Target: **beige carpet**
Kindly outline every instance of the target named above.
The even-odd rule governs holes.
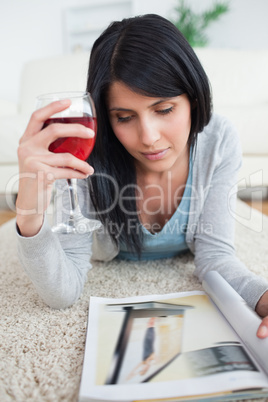
[[[57,401],[72,402],[77,401],[82,367],[87,321],[89,295],[99,296],[118,297],[143,294],[175,292],[202,288],[193,274],[193,258],[189,253],[180,258],[143,263],[128,263],[115,261],[106,264],[96,263],[91,271],[82,298],[71,308],[60,311],[51,310],[38,298],[32,285],[20,267],[16,254],[16,245],[13,220],[0,227],[0,357],[0,402],[12,401],[27,402]],[[237,212],[236,246],[238,255],[251,270],[268,278],[268,217],[263,217],[259,212],[251,210],[246,204],[239,202]]]

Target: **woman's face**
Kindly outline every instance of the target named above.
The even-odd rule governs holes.
[[[179,166],[181,162],[188,158],[188,140],[191,127],[191,106],[188,97],[184,94],[176,97],[166,98],[157,98],[145,96],[138,93],[134,92],[122,82],[116,81],[111,86],[108,93],[108,111],[112,128],[116,136],[125,148],[135,159],[136,163],[136,167],[145,173],[160,173],[169,171]]]

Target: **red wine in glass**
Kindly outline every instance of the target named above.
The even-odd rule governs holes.
[[[58,113],[45,121],[43,128],[47,127],[48,125],[57,123],[64,124],[81,124],[89,128],[93,129],[96,136],[97,127],[95,107],[91,95],[87,92],[74,92],[69,92],[45,94],[37,97],[36,110],[46,106],[52,102],[64,99],[69,99],[70,103],[69,107]],[[54,215],[57,220],[51,231],[58,233],[66,233],[81,234],[97,230],[101,225],[100,221],[83,216],[78,202],[77,179],[67,177],[68,189],[70,205],[68,216],[64,213],[60,222],[58,222],[57,209],[54,209],[56,213]],[[95,136],[91,138],[66,137],[57,139],[50,144],[49,150],[54,153],[70,153],[81,160],[86,160],[92,151],[95,143]],[[62,207],[57,207],[61,214],[62,212]],[[62,200],[63,194],[60,195]]]
[[[82,160],[86,160],[94,148],[96,136],[97,126],[97,122],[95,117],[87,116],[80,117],[58,117],[47,119],[44,124],[44,128],[51,124],[59,123],[62,124],[81,124],[95,131],[95,136],[92,138],[68,137],[59,138],[49,145],[49,150],[54,153],[70,153],[76,157]]]

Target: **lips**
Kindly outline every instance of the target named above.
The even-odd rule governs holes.
[[[168,148],[160,150],[158,150],[154,152],[142,153],[142,154],[146,159],[151,160],[159,160],[163,158],[166,154],[168,152]]]

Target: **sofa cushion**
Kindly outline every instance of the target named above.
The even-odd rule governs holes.
[[[268,156],[268,102],[265,104],[244,105],[228,106],[215,106],[215,111],[226,116],[236,127],[238,131],[241,142],[243,153],[245,155],[251,155]]]
[[[29,117],[28,115],[8,115],[10,116],[1,117],[0,120],[1,145],[0,150],[0,164],[12,164],[17,163],[17,150],[20,137],[22,136],[27,125]]]
[[[214,103],[217,107],[226,105],[231,106],[243,105],[268,104],[268,75],[266,66],[268,66],[268,54],[267,50],[252,50],[224,49],[200,48],[196,50],[197,55],[206,71],[211,83],[213,90]]]
[[[263,184],[268,185],[268,167],[268,74],[264,67],[268,65],[268,50],[248,50],[203,48],[195,50],[203,65],[211,82],[213,93],[214,108],[215,112],[227,116],[237,127],[241,140],[244,158],[244,163],[241,172],[241,177],[251,178],[254,172],[263,171]],[[7,108],[5,103],[1,103],[0,132],[1,139],[0,156],[0,163],[2,182],[0,181],[0,193],[5,190],[7,181],[17,172],[17,149],[19,140],[35,107],[35,99],[39,94],[51,92],[85,90],[90,52],[82,52],[57,56],[45,59],[31,61],[25,65],[21,75],[20,95],[17,115],[10,115],[13,108]],[[261,181],[254,176],[254,185],[260,185]]]
[[[69,54],[43,59],[31,61],[24,65],[21,77],[20,91],[19,110],[20,113],[27,114],[31,113],[35,108],[36,97],[42,94],[54,92],[83,91],[86,89],[87,74],[89,58],[89,53],[85,52],[74,54]]]

